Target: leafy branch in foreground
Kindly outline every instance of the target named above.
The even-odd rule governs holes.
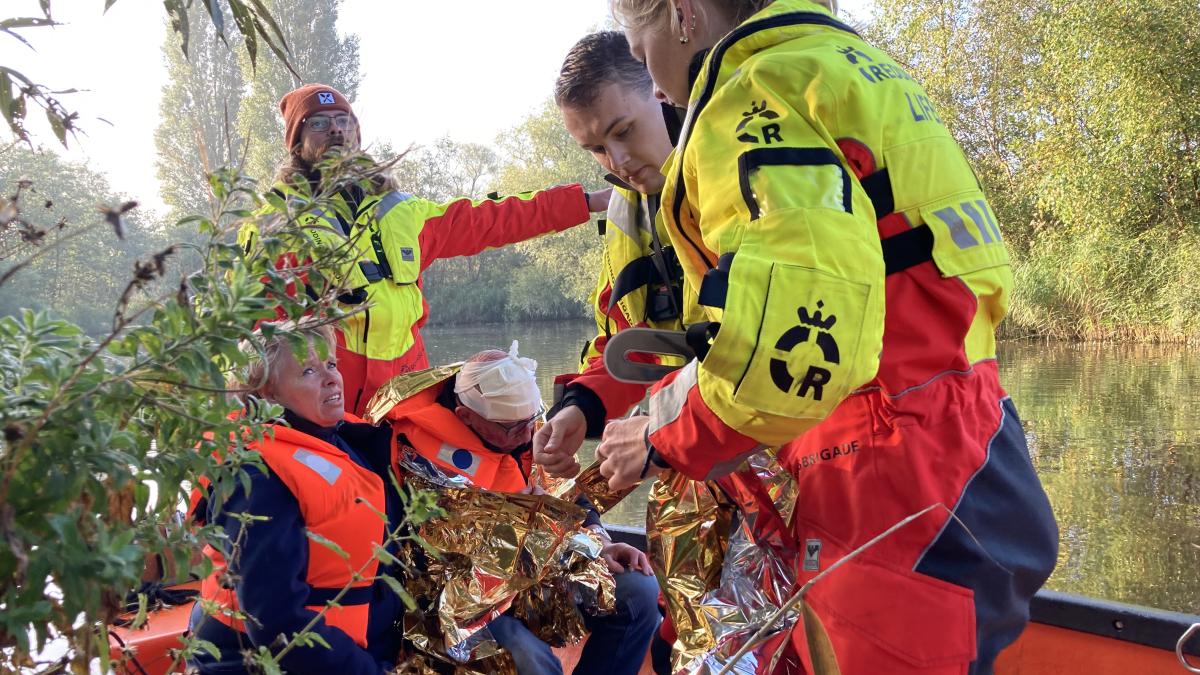
[[[375,165],[357,156],[332,159],[330,174],[343,177],[315,190],[298,184],[282,215],[269,215],[254,183],[232,171],[218,172],[211,183],[219,205],[211,216],[193,216],[182,221],[203,234],[203,243],[193,247],[169,246],[137,264],[105,335],[90,337],[76,326],[29,310],[0,322],[0,540],[0,671],[59,668],[34,661],[50,641],[66,645],[70,665],[77,670],[96,657],[106,664],[110,657],[103,627],[124,609],[124,591],[137,586],[148,551],[187,562],[201,545],[220,542],[212,527],[183,532],[166,528],[187,496],[184,487],[206,475],[217,501],[248,480],[244,468],[261,462],[247,445],[262,436],[264,424],[277,410],[259,406],[234,419],[245,391],[228,385],[262,347],[245,350],[244,343],[263,339],[251,332],[259,320],[308,316],[331,323],[343,317],[335,298],[345,290],[331,282],[355,257],[353,246],[321,247],[297,223],[308,209],[334,209],[329,197],[350,182],[367,179]],[[233,231],[247,221],[256,221],[264,235],[250,252],[231,242]],[[295,252],[298,266],[276,270],[275,262],[283,251]],[[210,571],[207,561],[185,565],[180,573],[201,576]],[[176,266],[187,271],[174,282],[167,277]],[[13,258],[41,252],[30,244]]]

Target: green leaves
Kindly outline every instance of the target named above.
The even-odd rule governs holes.
[[[300,76],[295,70],[289,60],[290,52],[279,25],[269,10],[258,0],[228,0],[230,9],[239,32],[244,39],[246,50],[253,68],[257,68],[258,40],[262,39],[270,50],[280,61],[289,72],[299,80]]]
[[[438,504],[437,494],[429,491],[415,489],[406,484],[400,494],[405,506],[405,512],[408,522],[415,527],[437,518],[445,518],[446,512]]]
[[[224,15],[219,0],[203,0],[212,21],[217,35],[224,43],[228,44],[225,38],[224,29]]]
[[[19,17],[2,20],[0,20],[0,32],[10,32],[15,29],[22,28],[36,27],[58,25],[47,17]]]
[[[275,256],[228,243],[228,225],[212,228],[205,243],[188,250],[199,260],[185,272],[187,293],[130,296],[129,310],[110,333],[90,337],[73,324],[30,310],[0,318],[0,537],[0,607],[0,670],[40,648],[55,631],[68,637],[79,663],[102,654],[89,627],[117,613],[126,590],[137,586],[146,552],[163,552],[185,565],[200,544],[229,545],[222,532],[207,526],[185,534],[168,526],[186,490],[203,475],[211,481],[210,502],[219,506],[235,487],[251,488],[246,466],[262,466],[258,453],[245,447],[247,440],[262,435],[260,423],[281,413],[278,405],[266,405],[236,420],[229,416],[239,403],[224,396],[228,378],[242,370],[258,351],[238,349],[257,321],[277,306],[294,315],[337,316],[332,298],[287,294],[288,274],[274,271]],[[243,176],[227,171],[214,178],[220,214],[238,210],[233,201],[254,196]],[[277,245],[324,264],[303,235],[283,228],[276,233]],[[255,514],[230,514],[248,524],[264,518]],[[75,633],[74,622],[82,614],[89,629]],[[212,565],[205,559],[192,572],[204,575]],[[270,273],[278,278],[265,288],[259,280]],[[191,217],[184,222],[198,226],[208,219]],[[315,206],[328,197],[313,195]]]
[[[410,612],[418,609],[416,602],[412,595],[394,578],[385,574],[380,577],[386,584],[402,601]]]

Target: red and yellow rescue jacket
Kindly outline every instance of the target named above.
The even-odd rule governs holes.
[[[498,492],[518,492],[526,487],[531,467],[531,452],[522,453],[519,460],[511,455],[495,452],[485,447],[476,434],[457,417],[454,412],[437,401],[448,381],[430,387],[398,404],[385,416],[393,430],[393,464],[397,460],[404,441],[420,455],[443,470],[465,476],[477,487]],[[402,475],[401,469],[395,467],[397,475]]]
[[[421,273],[437,259],[470,255],[548,233],[561,231],[587,221],[590,216],[582,187],[576,184],[495,199],[473,200],[463,198],[440,203],[396,191],[366,196],[359,205],[355,222],[343,225],[336,215],[319,211],[304,212],[298,220],[307,235],[331,248],[349,242],[358,254],[345,262],[343,283],[358,294],[356,305],[367,305],[365,310],[347,317],[338,330],[339,369],[343,375],[348,410],[360,415],[376,389],[393,376],[429,367],[420,331],[430,312],[421,288]],[[251,222],[239,234],[239,243],[250,253],[259,229]]]
[[[662,212],[686,275],[699,291],[690,297],[713,323],[693,346],[700,356],[653,388],[650,403],[649,440],[674,468],[695,479],[727,475],[743,457],[764,446],[780,446],[779,461],[797,480],[797,501],[789,524],[799,585],[828,572],[805,599],[823,618],[843,672],[935,675],[990,671],[997,652],[1016,638],[1028,617],[1029,599],[1055,566],[1057,535],[1052,512],[1032,465],[1015,409],[998,381],[994,331],[1008,309],[1012,275],[996,218],[962,151],[941,122],[923,89],[900,66],[818,5],[804,0],[775,0],[721,39],[708,53],[693,87],[681,139],[667,170]],[[835,570],[834,564],[905,518],[925,512]],[[808,657],[802,630],[791,640],[802,660]]]
[[[681,141],[668,165],[662,212],[686,275],[700,292],[687,297],[720,326],[703,362],[693,362],[655,388],[650,407],[653,445],[678,469],[697,479],[724,472],[755,446],[785,444],[826,419],[848,396],[865,388],[894,393],[923,384],[940,373],[963,370],[995,356],[994,329],[1007,311],[1012,278],[1008,257],[990,205],[958,145],[937,116],[924,90],[883,52],[871,46],[817,5],[803,0],[777,0],[723,38],[709,53],[694,86]],[[932,313],[914,309],[892,280],[929,299]]]
[[[373,545],[384,543],[386,525],[378,516],[386,509],[383,479],[379,476],[354,462],[341,449],[286,426],[272,425],[274,436],[248,446],[259,452],[265,464],[286,485],[298,502],[304,525],[308,530],[338,545],[348,556],[344,559],[329,548],[310,538],[306,582],[311,588],[307,609],[318,612],[349,583],[352,589],[323,615],[326,624],[340,629],[362,647],[366,648],[370,591],[378,566],[373,550]],[[214,572],[202,581],[200,596],[236,612],[238,603],[235,589],[223,587],[221,579],[226,564],[222,553],[208,545],[204,552],[214,563]],[[234,629],[245,633],[244,622],[217,612],[211,617]],[[361,419],[347,414],[346,421],[362,423]]]

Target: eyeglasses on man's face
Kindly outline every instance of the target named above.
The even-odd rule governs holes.
[[[321,115],[317,115],[307,118],[305,122],[308,129],[315,132],[323,132],[328,131],[334,125],[343,130],[347,130],[353,127],[356,123],[354,116],[347,113],[343,113],[335,116]]]
[[[540,416],[544,414],[544,411],[540,410],[536,413],[527,419],[512,422],[488,421],[510,434],[516,431],[527,428],[533,424]]]

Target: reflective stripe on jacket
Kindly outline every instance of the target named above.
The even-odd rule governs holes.
[[[692,363],[655,387],[651,402],[651,440],[674,467],[698,479],[723,472],[756,446],[785,444],[824,420],[846,397],[866,386],[894,393],[927,382],[939,373],[994,357],[994,329],[1007,311],[1012,275],[993,213],[961,150],[940,121],[922,88],[891,60],[815,4],[801,0],[777,0],[726,36],[709,53],[694,87],[681,141],[671,161],[663,197],[663,216],[687,277],[700,291],[687,297],[720,326],[704,361]],[[914,314],[885,290],[885,272],[898,263],[913,263],[890,277],[932,275],[931,284],[953,277],[959,295],[931,316]],[[901,250],[916,262],[883,252],[896,234],[917,240]],[[918,347],[926,332],[948,327],[932,349]],[[952,292],[926,283],[923,276],[915,284],[936,294]]]
[[[478,436],[448,408],[439,403],[438,399],[447,383],[443,382],[428,388],[398,404],[385,416],[392,426],[394,439],[393,456],[395,461],[404,441],[422,457],[446,471],[465,476],[477,487],[500,492],[518,492],[526,487],[530,466],[519,463],[513,456],[492,451],[482,444]],[[528,464],[532,453],[525,452],[521,458]],[[397,466],[397,475],[403,474]]]
[[[337,545],[346,553],[346,558],[310,537],[305,581],[311,587],[306,609],[319,613],[346,585],[351,587],[324,615],[324,622],[343,631],[360,646],[366,648],[369,605],[378,564],[373,547],[384,542],[386,525],[379,515],[386,510],[384,485],[380,476],[356,463],[339,448],[286,426],[271,425],[274,436],[248,446],[259,452],[265,464],[287,487],[298,502],[305,529]],[[236,589],[222,585],[225,563],[223,553],[207,546],[205,552],[214,563],[214,571],[201,583],[201,597],[231,611],[238,611]],[[219,612],[211,617],[236,630],[245,632],[243,621]],[[351,416],[346,416],[349,421],[362,422]]]

